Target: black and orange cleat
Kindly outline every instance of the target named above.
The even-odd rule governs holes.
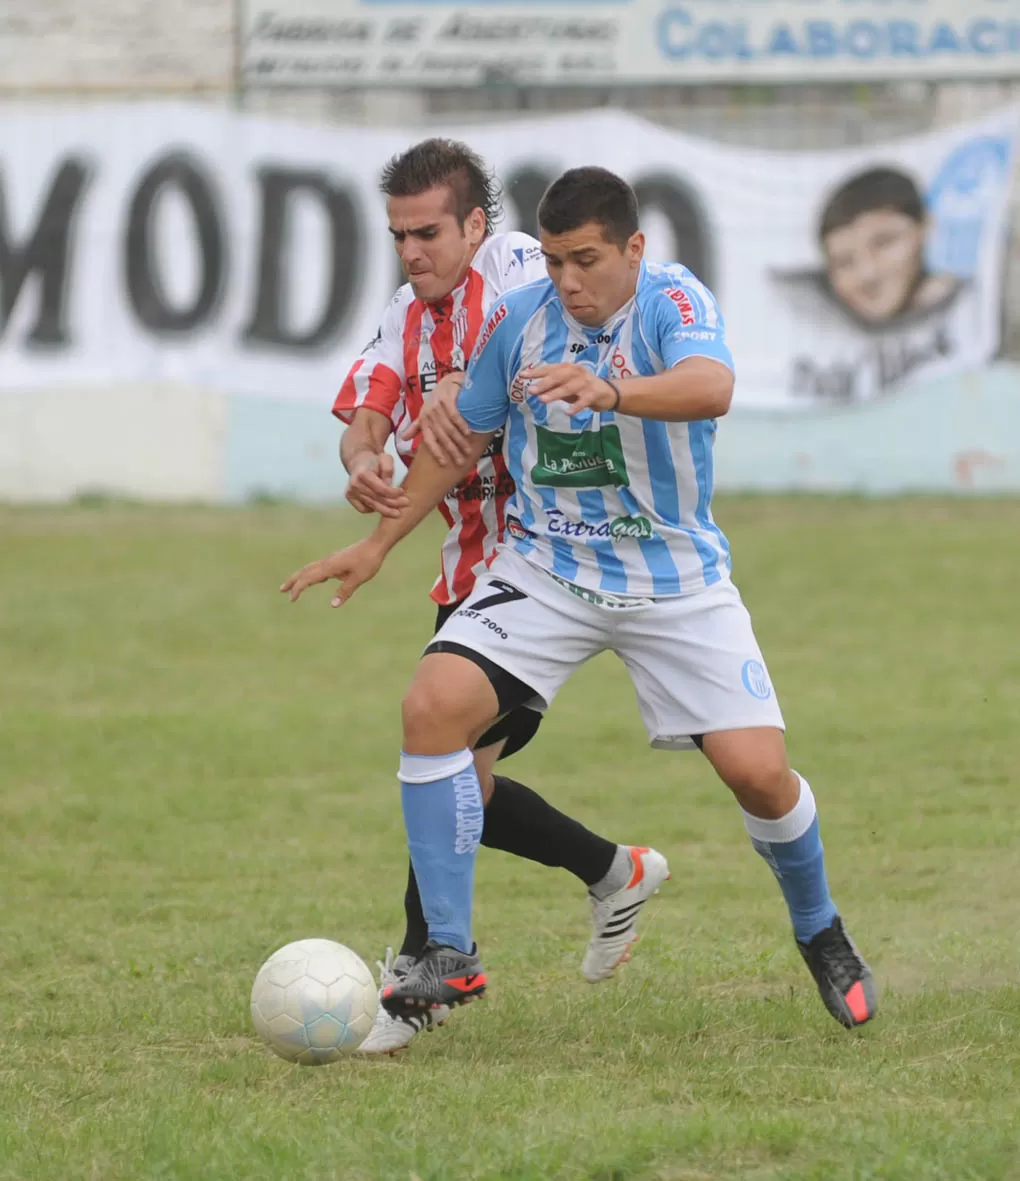
[[[837,915],[830,925],[806,943],[797,942],[798,949],[814,978],[823,1002],[831,1015],[845,1027],[853,1028],[869,1021],[877,1012],[877,990],[871,971],[846,932],[841,918]]]
[[[469,954],[456,948],[429,941],[420,957],[404,978],[385,987],[381,995],[382,1004],[391,1015],[398,1016],[443,1005],[451,1007],[466,1003],[484,994],[487,984],[487,978],[475,946]]]

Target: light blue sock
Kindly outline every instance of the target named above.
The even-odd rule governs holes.
[[[824,855],[814,797],[806,781],[799,776],[801,789],[798,802],[790,813],[776,820],[761,819],[744,812],[744,821],[754,847],[769,865],[776,877],[786,901],[797,940],[806,942],[830,925],[838,912],[829,893],[824,862]]]
[[[474,863],[484,823],[483,800],[471,750],[464,749],[447,755],[427,756],[401,754],[399,777],[402,784],[402,803],[409,849],[431,940],[469,953],[473,948],[472,923]]]

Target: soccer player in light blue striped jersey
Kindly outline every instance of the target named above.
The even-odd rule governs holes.
[[[878,1003],[872,974],[852,943],[829,892],[814,797],[806,780],[789,767],[781,712],[747,612],[730,577],[729,546],[712,517],[712,448],[716,417],[728,411],[734,370],[715,298],[685,267],[646,264],[635,196],[625,181],[600,168],[570,170],[550,186],[539,208],[539,227],[549,277],[507,293],[491,307],[456,404],[463,435],[457,460],[436,441],[441,406],[424,429],[437,454],[422,447],[404,486],[409,503],[400,518],[383,520],[369,538],[300,571],[283,585],[294,598],[312,583],[339,578],[336,606],[377,573],[387,553],[467,471],[497,430],[505,428],[504,454],[517,488],[507,512],[504,543],[472,594],[429,644],[404,701],[404,743],[399,772],[408,840],[430,933],[426,954],[382,1002],[394,1013],[469,999],[485,990],[486,978],[471,932],[474,852],[477,847],[478,785],[469,754],[473,740],[493,719],[526,702],[544,709],[576,668],[605,649],[618,653],[630,673],[651,744],[662,749],[700,749],[736,797],[753,845],[774,872],[788,907],[797,944],[831,1015],[849,1028],[871,1019]],[[627,926],[623,913],[605,923],[609,937]]]

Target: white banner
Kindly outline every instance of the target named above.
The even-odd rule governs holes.
[[[243,71],[247,85],[432,86],[704,83],[1015,77],[1020,74],[1020,12],[1014,0],[531,0],[455,3],[432,0],[242,0]]]
[[[407,133],[302,127],[198,107],[154,104],[51,112],[8,112],[0,126],[0,391],[168,380],[211,389],[330,402],[339,381],[370,337],[399,278],[377,182],[383,162],[412,142]],[[601,163],[626,177],[638,191],[650,259],[684,261],[714,289],[721,301],[738,370],[738,404],[792,409],[870,400],[918,379],[970,369],[993,358],[999,341],[1007,198],[1019,117],[1013,109],[970,124],[873,149],[818,153],[775,153],[713,145],[613,112],[444,131],[470,141],[504,180],[507,212],[503,227],[535,231],[535,210],[544,187],[566,167]]]

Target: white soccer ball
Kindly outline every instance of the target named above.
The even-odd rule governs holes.
[[[371,1030],[378,1006],[377,986],[370,971],[357,954],[342,944],[324,939],[307,939],[289,943],[272,954],[260,968],[252,989],[250,1005],[254,1028],[275,1054],[288,1061],[306,1065],[327,1065],[358,1046]]]

